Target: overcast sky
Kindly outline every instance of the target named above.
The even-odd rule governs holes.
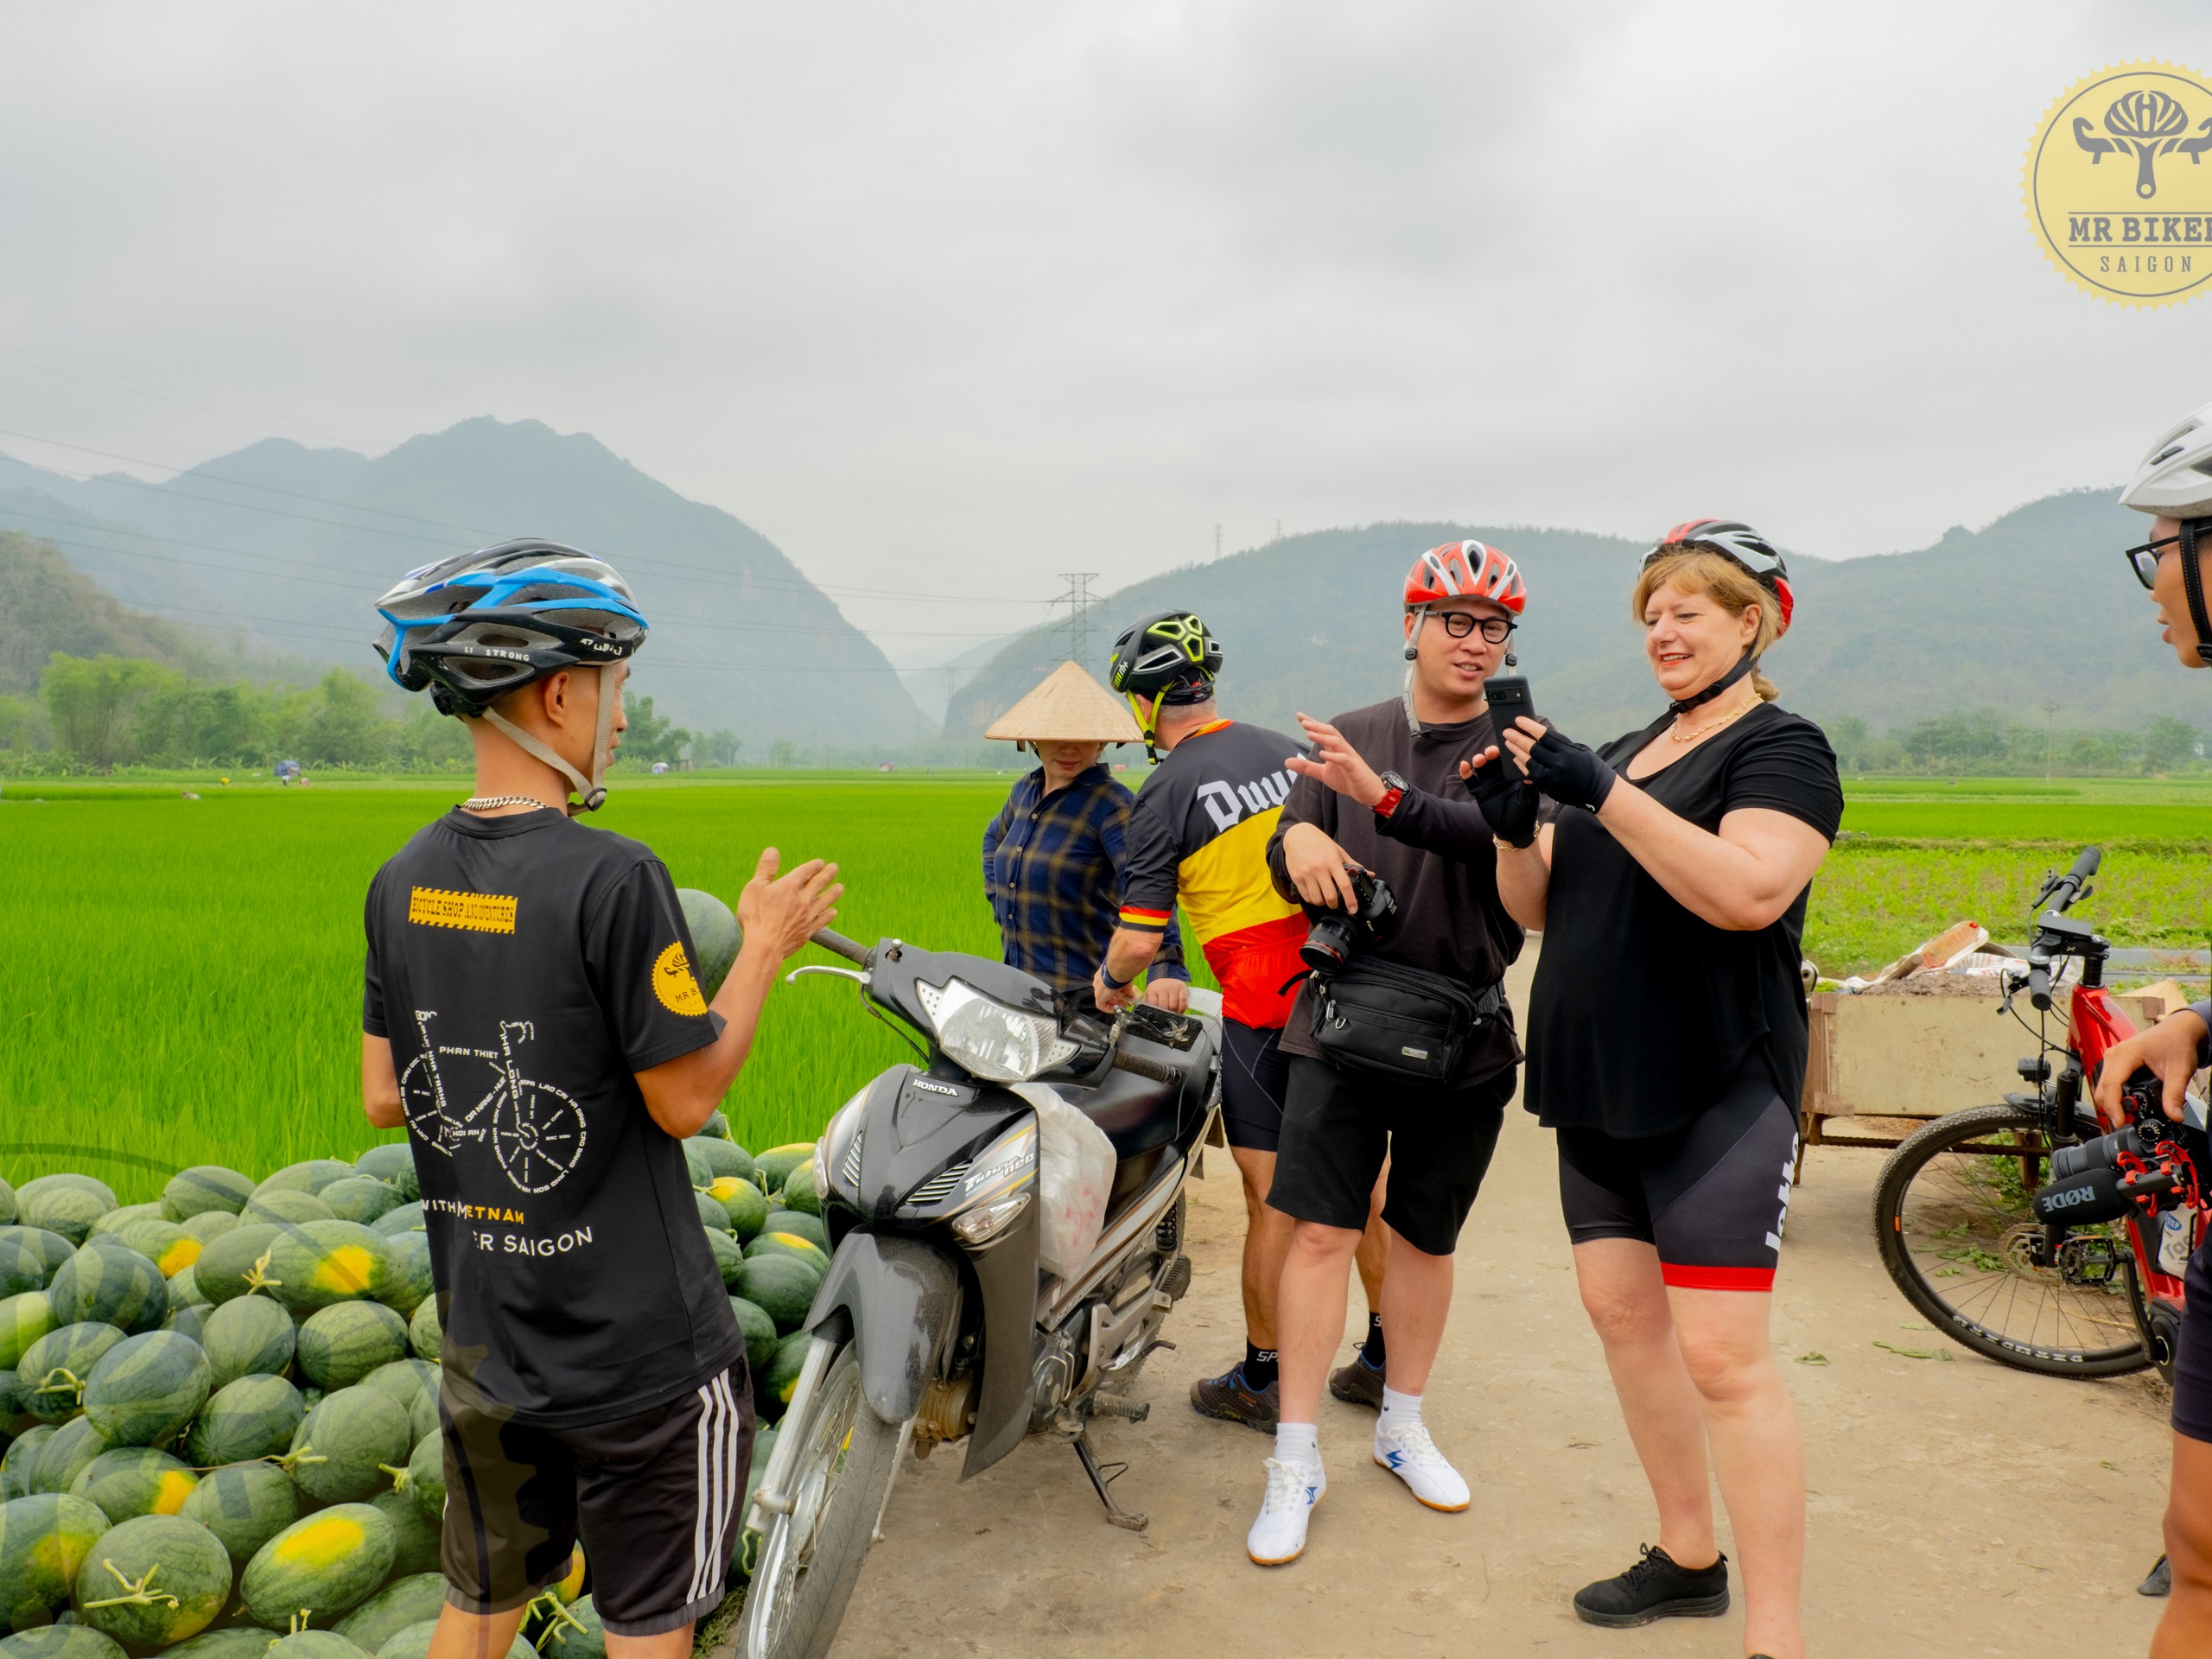
[[[1562,524],[1643,537],[1698,512],[1741,515],[1801,550],[1835,557],[1916,546],[2057,487],[2120,480],[2161,426],[2212,396],[2212,304],[2124,310],[2069,288],[2040,256],[2021,213],[2021,159],[2037,118],[2070,82],[2112,60],[2158,56],[2212,72],[2212,16],[2202,3],[1484,5],[1260,0],[749,4],[51,4],[0,0],[0,429],[176,466],[274,434],[372,451],[483,412],[588,431],[659,480],[738,514],[837,588],[1007,595],[1004,603],[841,598],[896,658],[1038,620],[1062,569],[1098,569],[1100,588],[1274,534],[1397,517]],[[8,435],[0,449],[81,472],[112,463]]]

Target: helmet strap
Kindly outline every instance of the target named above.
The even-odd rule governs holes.
[[[1758,659],[1747,650],[1729,671],[1699,691],[1686,698],[1672,701],[1669,705],[1670,713],[1679,716],[1690,711],[1718,696],[1757,668]]]
[[[1402,694],[1402,700],[1409,733],[1418,736],[1421,728],[1414,707],[1414,694],[1419,638],[1430,613],[1430,607],[1422,605],[1412,608],[1413,626],[1403,648],[1403,655],[1407,664]]]
[[[2212,664],[2212,619],[2209,619],[2205,588],[2198,550],[2202,531],[2212,519],[2196,518],[2180,522],[2178,553],[2181,560],[2183,589],[2197,643],[2196,648],[2201,663]]]
[[[1137,696],[1132,693],[1125,696],[1138,725],[1144,745],[1148,765],[1156,765],[1159,760],[1156,746],[1158,713],[1161,706],[1160,698],[1154,696],[1150,714],[1142,707]]]
[[[588,778],[548,746],[487,705],[480,715],[523,750],[566,777],[581,802],[569,809],[570,816],[595,810],[604,803],[607,791],[601,779],[605,767],[607,746],[612,735],[614,709],[606,667],[599,667],[600,700],[591,777]]]

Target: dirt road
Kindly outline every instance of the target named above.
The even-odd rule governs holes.
[[[1575,1292],[1558,1205],[1550,1136],[1516,1107],[1461,1244],[1454,1310],[1426,1411],[1438,1441],[1471,1481],[1473,1506],[1458,1516],[1422,1510],[1367,1455],[1373,1415],[1325,1400],[1320,1433],[1332,1484],[1298,1564],[1262,1571],[1242,1553],[1270,1440],[1190,1412],[1187,1385],[1242,1351],[1236,1265],[1242,1224],[1232,1165],[1217,1151],[1193,1192],[1195,1286],[1167,1328],[1179,1351],[1154,1357],[1138,1390],[1154,1402],[1149,1422],[1098,1426],[1101,1456],[1129,1461],[1116,1495],[1152,1518],[1142,1535],[1105,1525],[1071,1452],[1035,1441],[963,1486],[957,1451],[905,1467],[835,1653],[842,1659],[899,1655],[1390,1655],[1738,1656],[1738,1617],[1603,1632],[1578,1623],[1567,1599],[1586,1580],[1624,1568],[1654,1531],[1649,1498]],[[1775,1341],[1808,1432],[1811,1489],[1807,1611],[1813,1653],[1831,1656],[2096,1656],[2143,1653],[2159,1607],[2133,1590],[2156,1556],[2168,1449],[2162,1389],[2140,1377],[2103,1384],[2037,1378],[1979,1360],[1935,1335],[1896,1294],[1874,1256],[1867,1215],[1880,1153],[1819,1149],[1792,1205],[1777,1296]],[[1878,1341],[1942,1355],[1918,1361],[1882,1350]]]

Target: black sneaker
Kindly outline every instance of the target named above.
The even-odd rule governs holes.
[[[1220,1376],[1202,1378],[1192,1384],[1191,1399],[1193,1407],[1201,1415],[1222,1421],[1242,1423],[1255,1430],[1272,1434],[1279,1425],[1279,1383],[1272,1382],[1263,1389],[1254,1390],[1244,1382],[1241,1362]]]
[[[1328,1382],[1332,1396],[1346,1402],[1380,1410],[1386,1381],[1386,1369],[1372,1366],[1363,1350],[1357,1351],[1351,1362],[1332,1372]]]
[[[1706,1570],[1682,1569],[1662,1548],[1646,1546],[1639,1561],[1622,1574],[1586,1586],[1573,1597],[1575,1611],[1586,1622],[1609,1628],[1633,1628],[1668,1617],[1719,1617],[1731,1606],[1725,1554]]]

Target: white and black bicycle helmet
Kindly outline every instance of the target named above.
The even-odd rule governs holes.
[[[2198,550],[2200,541],[2212,526],[2212,403],[2197,409],[2152,444],[2120,496],[2121,505],[2145,513],[2174,519],[2180,524],[2178,544],[2184,595],[2196,637],[2199,660],[2212,664],[2212,612],[2209,612]],[[2135,552],[2156,550],[2155,543],[2128,550],[2133,563]]]
[[[634,656],[649,629],[626,582],[610,565],[588,552],[545,540],[521,539],[448,558],[408,573],[376,602],[386,625],[374,643],[392,681],[410,691],[429,689],[441,713],[486,719],[530,753],[568,776],[586,810],[595,810],[607,796],[601,778],[615,712],[614,698],[601,696],[593,773],[589,779],[491,706],[499,698],[563,670],[607,667]]]

